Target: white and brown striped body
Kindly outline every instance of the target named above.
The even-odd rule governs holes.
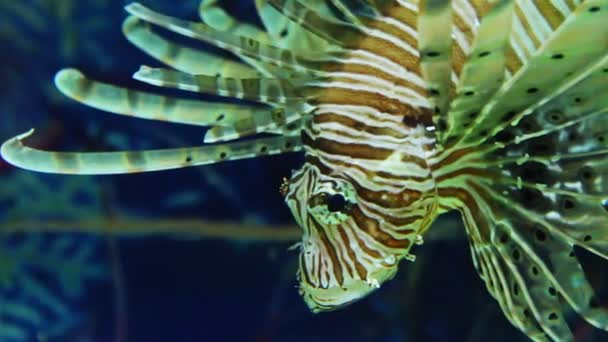
[[[315,311],[334,309],[366,295],[395,274],[400,259],[414,259],[409,251],[437,215],[438,201],[435,182],[427,159],[436,152],[431,104],[428,100],[418,62],[419,56],[415,44],[417,38],[414,28],[417,16],[414,9],[398,6],[387,10],[386,14],[366,23],[367,27],[364,38],[355,40],[357,46],[349,46],[350,52],[342,57],[342,64],[326,72],[327,79],[314,84],[318,93],[314,101],[315,111],[302,133],[303,146],[306,154],[306,163],[290,180],[285,199],[303,230],[299,270],[300,290],[310,308]],[[335,220],[328,220],[324,217],[335,213],[330,209],[317,215],[316,206],[330,206],[331,196],[345,196],[346,206],[334,209],[343,216]],[[350,199],[346,194],[348,187],[355,195]]]

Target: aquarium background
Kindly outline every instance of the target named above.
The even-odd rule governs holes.
[[[301,164],[301,156],[296,154],[157,173],[96,177],[44,175],[16,169],[0,160],[0,342],[9,341],[458,341],[527,341],[522,335],[510,326],[474,271],[462,225],[457,215],[441,218],[429,234],[424,245],[415,249],[416,263],[404,262],[396,278],[368,298],[333,313],[311,314],[298,295],[295,278],[297,263],[296,252],[289,249],[298,239],[298,232],[278,191],[281,181]],[[35,126],[37,133],[28,143],[44,149],[90,151],[178,147],[202,144],[204,133],[200,128],[121,117],[85,107],[62,97],[53,87],[53,74],[63,67],[77,67],[93,78],[139,89],[153,89],[130,79],[140,65],[161,65],[130,45],[121,34],[125,0],[0,0],[0,137],[2,141]],[[170,15],[196,20],[198,1],[141,0],[147,5]],[[225,1],[226,7],[239,18],[257,24],[253,0]],[[606,288],[606,265],[590,256],[585,268],[598,291]],[[608,338],[571,316],[577,341],[598,341]]]

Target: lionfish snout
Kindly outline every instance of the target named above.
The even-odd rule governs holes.
[[[314,312],[334,310],[364,297],[379,287],[383,283],[393,277],[397,270],[398,261],[403,258],[404,250],[401,245],[386,249],[385,244],[389,243],[389,236],[382,231],[383,223],[381,218],[374,216],[364,198],[359,196],[355,182],[347,177],[334,174],[327,176],[314,167],[307,166],[295,173],[289,183],[286,193],[286,201],[303,232],[300,248],[298,277],[300,292],[310,309]]]
[[[356,250],[349,250],[340,246],[328,246],[321,240],[315,242],[309,241],[302,243],[298,276],[300,293],[308,307],[315,313],[335,310],[361,299],[380,287],[380,285],[394,276],[397,270],[398,257],[391,254],[376,260],[357,259],[363,254]]]

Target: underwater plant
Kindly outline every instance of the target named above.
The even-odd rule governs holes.
[[[256,5],[266,31],[236,21],[212,1],[201,2],[202,24],[165,16],[137,3],[128,5],[124,31],[129,41],[174,69],[142,67],[133,77],[148,84],[229,98],[226,102],[177,98],[123,88],[91,80],[76,69],[59,71],[55,83],[64,94],[89,106],[122,115],[209,127],[204,146],[163,150],[83,153],[47,152],[23,145],[31,131],[3,143],[1,154],[10,163],[33,171],[72,174],[112,174],[165,170],[303,150],[306,163],[281,187],[286,201],[302,231],[298,276],[302,297],[313,312],[333,310],[364,297],[395,276],[400,260],[415,260],[412,247],[423,243],[423,236],[437,216],[453,210],[462,213],[476,270],[510,322],[533,340],[574,340],[564,316],[566,303],[592,325],[608,330],[608,312],[600,306],[578,260],[576,246],[608,259],[606,231],[608,200],[606,180],[606,121],[608,81],[608,0],[542,0],[454,1],[377,0],[257,0]],[[152,28],[161,28],[232,52],[233,58],[173,43]]]
[[[74,178],[59,187],[53,186],[37,177],[22,173],[16,173],[11,175],[3,174],[0,178],[0,258],[0,341],[27,341],[60,338],[88,320],[88,314],[82,310],[80,301],[91,283],[103,281],[108,277],[107,264],[100,260],[100,250],[104,245],[101,240],[80,234],[67,234],[63,235],[8,231],[4,228],[11,222],[19,221],[26,226],[34,226],[37,219],[68,216],[72,218],[88,216],[93,212],[97,212],[96,194],[98,187],[88,178]],[[70,213],[60,212],[61,208],[71,208]],[[79,200],[85,197],[91,199],[87,203]],[[70,205],[78,200],[79,205]],[[21,194],[16,198],[15,193]]]

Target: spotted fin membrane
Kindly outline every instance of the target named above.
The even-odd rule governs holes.
[[[301,150],[304,146],[298,133],[314,112],[314,102],[331,66],[341,63],[340,54],[355,45],[351,40],[373,24],[380,35],[388,22],[416,38],[413,58],[400,60],[409,68],[402,73],[415,80],[420,73],[426,86],[427,98],[407,97],[407,104],[433,110],[432,126],[426,127],[436,135],[435,149],[428,154],[441,211],[458,210],[463,216],[476,269],[510,322],[535,341],[574,341],[563,314],[564,302],[594,326],[608,331],[608,312],[599,306],[574,251],[575,245],[608,259],[608,155],[608,133],[605,116],[608,106],[608,0],[452,0],[352,0],[305,1],[289,0],[255,1],[266,30],[243,24],[228,15],[215,0],[205,0],[200,5],[201,24],[164,16],[136,3],[129,5],[123,32],[132,43],[173,69],[142,68],[134,77],[149,84],[253,101],[260,106],[176,99],[122,88],[89,80],[81,72],[69,69],[58,73],[56,85],[67,95],[90,106],[118,114],[211,127],[204,140],[221,144],[171,150],[107,153],[72,153],[42,152],[21,144],[28,132],[4,143],[1,154],[13,164],[36,171],[62,173],[123,173],[168,169]],[[191,48],[178,46],[153,32],[152,25],[228,50],[239,60],[233,61]],[[233,142],[227,141],[267,132],[278,136]]]
[[[439,89],[452,89],[439,95],[436,120],[441,151],[437,154],[435,175],[443,207],[460,209],[465,222],[475,266],[488,289],[512,324],[536,341],[574,341],[573,336],[564,318],[563,301],[568,304],[589,323],[606,331],[608,327],[608,312],[600,307],[574,251],[575,245],[608,259],[608,155],[606,130],[608,103],[608,0],[589,1],[497,1],[492,4],[472,1],[454,12],[469,13],[470,19],[454,21],[453,30],[463,32],[452,35],[466,48],[452,47],[436,52],[448,54],[453,66],[450,82],[444,77]],[[465,21],[480,23],[466,26]],[[430,73],[439,74],[437,66]]]

